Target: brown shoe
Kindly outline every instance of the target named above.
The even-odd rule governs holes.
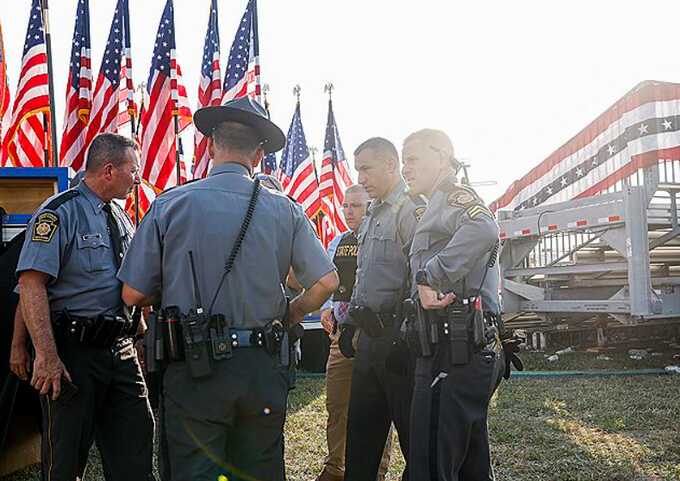
[[[344,476],[333,475],[328,473],[324,470],[315,480],[316,481],[342,481],[344,480]]]

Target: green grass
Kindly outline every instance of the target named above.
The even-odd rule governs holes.
[[[503,383],[492,401],[490,423],[493,460],[498,481],[655,481],[680,480],[680,376],[665,375],[612,378],[566,378],[513,380]],[[325,404],[324,379],[299,379],[298,386],[291,394],[286,434],[286,456],[289,481],[311,481],[319,473],[325,452]],[[565,354],[558,363],[546,363],[542,354],[523,355],[529,369],[613,369],[661,367],[670,363],[668,356],[640,361],[628,360],[626,355],[608,355],[616,358],[611,361],[596,361],[594,353]],[[4,479],[11,481],[39,479],[36,468],[32,468]],[[403,459],[396,453],[387,479],[397,480],[403,466]],[[88,479],[102,479],[96,457]]]

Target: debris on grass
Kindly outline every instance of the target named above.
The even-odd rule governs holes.
[[[649,356],[649,352],[645,349],[630,349],[628,352],[629,358],[633,360],[637,360],[637,361],[645,359]]]

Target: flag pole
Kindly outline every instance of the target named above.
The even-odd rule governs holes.
[[[43,134],[44,150],[43,154],[44,158],[44,167],[50,167],[50,157],[49,146],[50,142],[49,125],[49,119],[47,113],[43,112],[42,111]]]
[[[262,91],[263,97],[264,107],[268,117],[271,121],[271,116],[269,107],[268,94],[270,87],[268,83],[264,83],[262,87]],[[266,162],[263,161],[260,166],[260,172],[265,174]]]
[[[49,22],[49,13],[48,0],[40,0],[41,4],[46,47],[48,74],[49,93],[50,115],[50,136],[52,148],[52,161],[53,167],[58,167],[58,156],[56,124],[56,118],[54,92],[54,87],[51,42],[51,36]]]
[[[133,191],[134,211],[134,216],[135,226],[139,226],[139,185],[135,183]],[[135,141],[136,123],[135,115],[133,109],[129,105],[129,98],[128,100],[128,111],[130,119],[131,140]]]
[[[133,192],[135,226],[139,225],[140,218],[139,199],[139,185],[135,184]],[[131,124],[131,137],[134,142],[138,138],[140,122],[135,123],[134,111],[129,104],[130,100],[128,98],[128,110],[130,114]],[[140,106],[140,114],[144,109],[144,90],[146,87],[146,82],[142,82],[138,85],[136,90],[140,92],[141,97]]]
[[[175,142],[175,152],[176,168],[177,186],[181,185],[181,179],[180,156],[180,151],[178,143],[179,135],[179,118],[178,120],[179,115],[176,109],[173,113],[174,128]]]

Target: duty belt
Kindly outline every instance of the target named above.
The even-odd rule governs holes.
[[[106,314],[90,317],[75,316],[65,310],[51,314],[55,334],[58,340],[65,340],[74,341],[82,345],[105,348],[113,347],[123,339],[131,337],[136,333],[139,320],[135,318]]]
[[[382,337],[393,333],[400,328],[401,321],[401,317],[398,312],[392,311],[386,311],[376,312],[365,306],[354,306],[350,308],[349,315],[354,324],[358,327],[370,337]]]
[[[499,316],[494,312],[481,310],[481,301],[475,298],[456,301],[445,309],[435,310],[425,310],[419,303],[408,300],[404,303],[408,321],[407,338],[409,346],[418,357],[430,357],[435,353],[437,345],[443,347],[450,353],[452,365],[463,365],[468,363],[471,352],[478,352],[498,338],[500,325]]]

